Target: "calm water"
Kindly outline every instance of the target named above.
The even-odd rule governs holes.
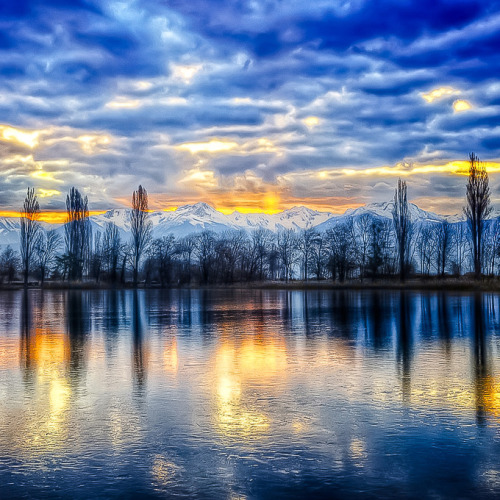
[[[159,498],[182,497],[218,498],[373,497],[445,498],[498,497],[500,493],[500,296],[492,295],[380,292],[274,291],[141,291],[0,292],[0,498]]]

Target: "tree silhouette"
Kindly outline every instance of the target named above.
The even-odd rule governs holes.
[[[61,242],[61,236],[53,229],[46,232],[41,232],[39,238],[37,238],[36,253],[38,270],[40,277],[41,285],[43,286],[46,276],[56,257],[56,253]]]
[[[406,181],[398,180],[398,184],[395,192],[393,212],[392,212],[397,244],[397,252],[399,263],[399,273],[400,281],[403,282],[406,276],[406,270],[408,266],[409,248],[411,232],[411,223],[407,198],[407,188]]]
[[[40,208],[34,188],[28,188],[21,215],[20,246],[21,259],[23,269],[24,285],[27,286],[30,269],[30,265],[33,258],[38,236],[41,228],[38,220],[40,216]]]
[[[472,242],[472,254],[474,273],[476,279],[480,279],[482,268],[482,259],[484,250],[483,245],[484,223],[491,212],[489,182],[488,175],[484,164],[480,163],[478,157],[473,153],[469,153],[469,174],[466,189],[466,206],[463,211],[466,217],[470,235]]]
[[[131,226],[132,238],[132,249],[133,281],[136,287],[138,280],[138,271],[140,260],[145,249],[151,240],[152,224],[149,219],[148,206],[148,195],[146,189],[139,185],[138,190],[133,192],[132,201]]]
[[[66,199],[67,215],[67,221],[65,225],[65,238],[68,267],[68,275],[69,279],[74,280],[82,279],[84,268],[88,263],[90,251],[91,230],[89,218],[88,204],[88,200],[86,196],[83,198],[78,189],[72,187]]]

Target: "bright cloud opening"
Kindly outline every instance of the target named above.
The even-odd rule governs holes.
[[[302,121],[307,128],[311,129],[319,125],[320,124],[320,120],[318,117],[314,116],[311,116],[304,118]]]
[[[61,192],[57,190],[53,189],[44,189],[40,188],[37,190],[39,198],[46,198],[56,196],[60,194],[61,194]]]
[[[186,175],[178,182],[181,184],[188,185],[197,188],[212,188],[217,186],[217,181],[215,177],[215,172],[208,170],[193,169],[188,171]]]
[[[238,143],[233,141],[229,141],[219,140],[214,139],[206,142],[184,143],[177,146],[176,145],[176,149],[188,151],[192,154],[200,153],[204,152],[209,153],[215,153],[232,150],[238,147]]]
[[[78,137],[78,141],[83,151],[89,154],[93,154],[96,150],[109,145],[111,141],[110,137],[106,135],[85,135]]]
[[[202,69],[202,64],[196,65],[171,65],[172,77],[177,80],[180,80],[186,84],[190,84],[195,75]]]
[[[4,125],[0,125],[0,138],[7,141],[17,143],[24,146],[27,146],[32,149],[39,145],[39,141],[40,131],[28,131]]]
[[[142,105],[140,100],[136,99],[128,99],[124,97],[117,97],[116,99],[107,103],[106,107],[113,109],[134,109],[138,108]]]
[[[453,104],[454,113],[455,112],[461,112],[466,111],[472,109],[472,107],[471,103],[465,100],[455,100]]]
[[[422,93],[421,96],[426,102],[431,103],[436,100],[445,97],[452,95],[456,95],[460,94],[460,91],[451,87],[440,87],[433,90],[427,93]]]

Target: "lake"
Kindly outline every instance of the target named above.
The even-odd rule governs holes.
[[[500,295],[367,291],[196,290],[44,291],[0,292],[0,498],[209,498],[218,499],[303,498],[496,498],[500,493]]]

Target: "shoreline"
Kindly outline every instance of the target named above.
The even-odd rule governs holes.
[[[478,281],[467,279],[452,278],[443,280],[435,279],[422,280],[414,279],[403,282],[387,280],[373,281],[347,281],[342,283],[325,280],[318,281],[314,280],[302,281],[304,280],[288,281],[243,282],[228,284],[194,285],[175,285],[161,286],[157,284],[139,284],[136,288],[130,283],[115,286],[105,283],[83,282],[70,283],[66,282],[47,282],[43,286],[33,283],[26,288],[22,283],[0,284],[0,291],[39,290],[130,290],[138,289],[143,290],[226,290],[250,289],[255,290],[346,290],[361,291],[365,290],[410,291],[418,291],[495,292],[500,292],[500,278],[494,277],[488,277]]]

